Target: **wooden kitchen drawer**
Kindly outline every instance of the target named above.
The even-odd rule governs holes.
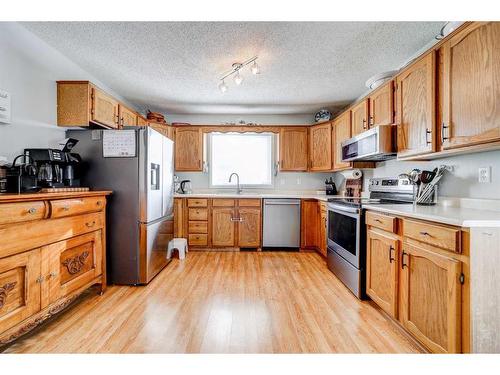
[[[260,207],[261,203],[261,200],[259,199],[239,199],[238,202],[239,207]]]
[[[42,201],[34,201],[32,202],[26,202],[6,203],[0,205],[0,225],[14,223],[36,220],[42,219],[46,217],[46,204]]]
[[[205,222],[208,218],[208,210],[205,208],[189,208],[188,214],[188,218],[190,221],[193,220],[205,220]]]
[[[78,198],[70,199],[54,200],[50,202],[51,206],[51,218],[57,218],[70,216],[90,212],[100,211],[104,209],[106,201],[105,197],[89,197],[85,198]]]
[[[208,232],[208,222],[204,221],[189,221],[188,226],[188,233],[193,234],[207,234]]]
[[[189,198],[188,200],[187,198],[188,207],[207,207],[208,205],[208,199],[194,198]]]
[[[403,236],[410,238],[438,247],[456,252],[460,252],[460,229],[434,224],[404,219],[403,224]]]
[[[0,227],[0,258],[58,241],[64,240],[77,235],[86,233],[100,229],[104,227],[104,213],[92,213],[76,216],[51,220],[44,220],[34,221],[26,225],[21,223]]]
[[[390,216],[373,212],[371,211],[367,211],[365,220],[366,224],[392,233],[395,233],[397,229],[397,218]]]
[[[235,200],[233,199],[213,199],[212,202],[212,206],[221,207],[231,207],[235,206]]]
[[[188,244],[194,246],[207,246],[208,242],[208,235],[206,234],[189,234],[188,237]]]

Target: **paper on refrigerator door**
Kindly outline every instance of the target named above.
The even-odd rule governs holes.
[[[103,130],[103,136],[102,140],[103,144],[103,157],[136,157],[136,134],[135,130]]]

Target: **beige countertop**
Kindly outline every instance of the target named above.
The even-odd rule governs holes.
[[[407,204],[385,204],[381,205],[375,204],[367,204],[362,206],[367,209],[390,214],[431,221],[462,227],[500,227],[500,211],[468,207],[440,205],[430,206],[426,206]]]
[[[242,194],[238,194],[233,191],[222,192],[206,191],[197,191],[187,194],[182,194],[176,193],[173,197],[184,198],[238,198],[242,199],[247,198],[287,198],[310,199],[316,199],[322,201],[326,201],[333,198],[345,198],[340,195],[326,195],[325,193],[321,193],[317,191],[268,191],[270,192],[262,191],[254,191],[248,190],[241,193]]]

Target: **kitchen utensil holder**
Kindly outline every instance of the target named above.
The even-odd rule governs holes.
[[[414,185],[413,195],[414,197],[414,205],[425,205],[429,206],[432,205],[436,205],[438,201],[438,186],[437,184],[435,185],[427,188],[427,191],[425,187],[421,189],[421,193],[420,196],[417,196],[418,190],[418,186]],[[426,194],[422,194],[423,191]]]

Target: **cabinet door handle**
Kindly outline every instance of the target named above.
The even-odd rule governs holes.
[[[374,117],[372,116],[370,116],[370,123],[369,121],[370,126],[373,126],[374,124]]]
[[[36,279],[36,283],[40,284],[44,281],[43,280],[42,276],[40,276]]]
[[[406,265],[407,268],[409,266],[404,262],[404,258],[406,254],[407,255],[409,254],[407,253],[403,250],[402,255],[402,264],[401,268],[404,269]]]
[[[53,272],[52,271],[49,275],[49,278],[55,278],[57,275],[57,273]]]
[[[391,263],[396,259],[392,257],[392,251],[395,251],[395,248],[391,245],[390,244],[389,251],[389,262]]]
[[[29,207],[28,213],[31,214],[35,214],[37,211],[37,209],[33,207],[31,207],[30,209]]]
[[[366,119],[363,119],[362,121],[363,125],[363,129],[366,129],[366,121],[367,123]]]
[[[429,134],[432,134],[432,131],[428,129],[426,129],[425,140],[426,138],[426,144],[432,144],[432,138],[429,142],[429,137],[428,139]]]
[[[441,129],[442,141],[448,140],[450,138],[445,136],[445,130],[448,129],[448,125],[447,127],[443,121]]]

